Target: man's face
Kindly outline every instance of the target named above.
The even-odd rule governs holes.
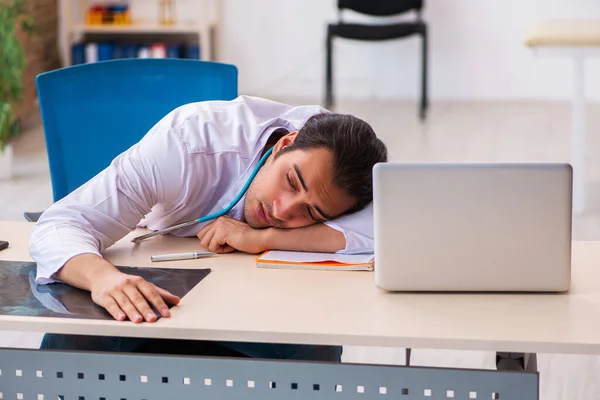
[[[273,226],[280,228],[299,228],[334,218],[342,214],[354,205],[355,200],[333,184],[333,157],[330,151],[323,148],[303,150],[296,150],[285,153],[275,159],[275,155],[282,149],[292,143],[298,133],[294,132],[279,140],[274,149],[273,153],[258,173],[248,190],[244,206],[244,214],[246,222],[253,228],[264,228]]]

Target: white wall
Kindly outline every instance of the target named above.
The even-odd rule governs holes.
[[[569,61],[549,59],[536,59],[523,44],[526,22],[540,18],[573,17],[600,17],[600,0],[426,0],[425,19],[430,23],[431,95],[433,99],[467,99],[560,98],[570,96],[571,73]],[[282,96],[322,96],[324,74],[324,39],[326,22],[336,18],[335,0],[225,0],[223,8],[223,60],[236,64],[240,69],[240,90],[246,92]],[[418,95],[419,59],[419,42],[417,38],[385,43],[363,43],[338,40],[336,44],[336,92],[343,96],[362,98],[413,98]],[[589,64],[589,96],[600,100],[600,71],[596,62]]]
[[[571,72],[569,60],[537,58],[522,43],[527,22],[541,18],[586,17],[600,18],[600,0],[426,0],[424,18],[430,23],[430,92],[432,99],[561,99],[570,97]],[[336,19],[335,0],[222,0],[221,60],[238,66],[240,74],[240,92],[265,96],[321,98],[323,91],[325,48],[324,39],[326,22]],[[335,85],[337,95],[355,98],[415,98],[418,94],[419,70],[419,39],[411,39],[384,43],[366,43],[338,40],[335,45]],[[600,62],[590,61],[588,65],[588,97],[600,100]],[[157,3],[152,0],[133,0],[135,13],[153,16]],[[179,16],[191,15],[196,9],[190,0],[180,0]]]

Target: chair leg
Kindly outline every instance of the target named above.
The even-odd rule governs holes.
[[[422,65],[421,88],[420,117],[421,121],[423,121],[426,119],[427,111],[429,107],[428,92],[428,41],[427,28],[425,25],[422,35]]]
[[[333,40],[333,36],[329,28],[327,29],[326,50],[326,90],[325,103],[324,107],[329,110],[333,105],[333,91],[332,74]]]

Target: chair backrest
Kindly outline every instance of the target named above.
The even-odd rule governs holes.
[[[186,103],[209,100],[231,100],[237,97],[238,71],[234,65],[184,59],[124,59],[99,62],[74,66],[43,73],[37,76],[36,81],[48,154],[54,201],[61,199],[108,166],[114,158],[140,140],[154,124],[175,108]]]
[[[375,16],[393,16],[413,10],[420,11],[423,6],[423,0],[338,0],[338,10],[349,9],[364,14]]]

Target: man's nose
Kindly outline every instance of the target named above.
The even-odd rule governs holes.
[[[273,203],[273,217],[282,222],[286,222],[292,219],[294,215],[297,206],[295,201],[291,199],[287,198],[276,199]]]

